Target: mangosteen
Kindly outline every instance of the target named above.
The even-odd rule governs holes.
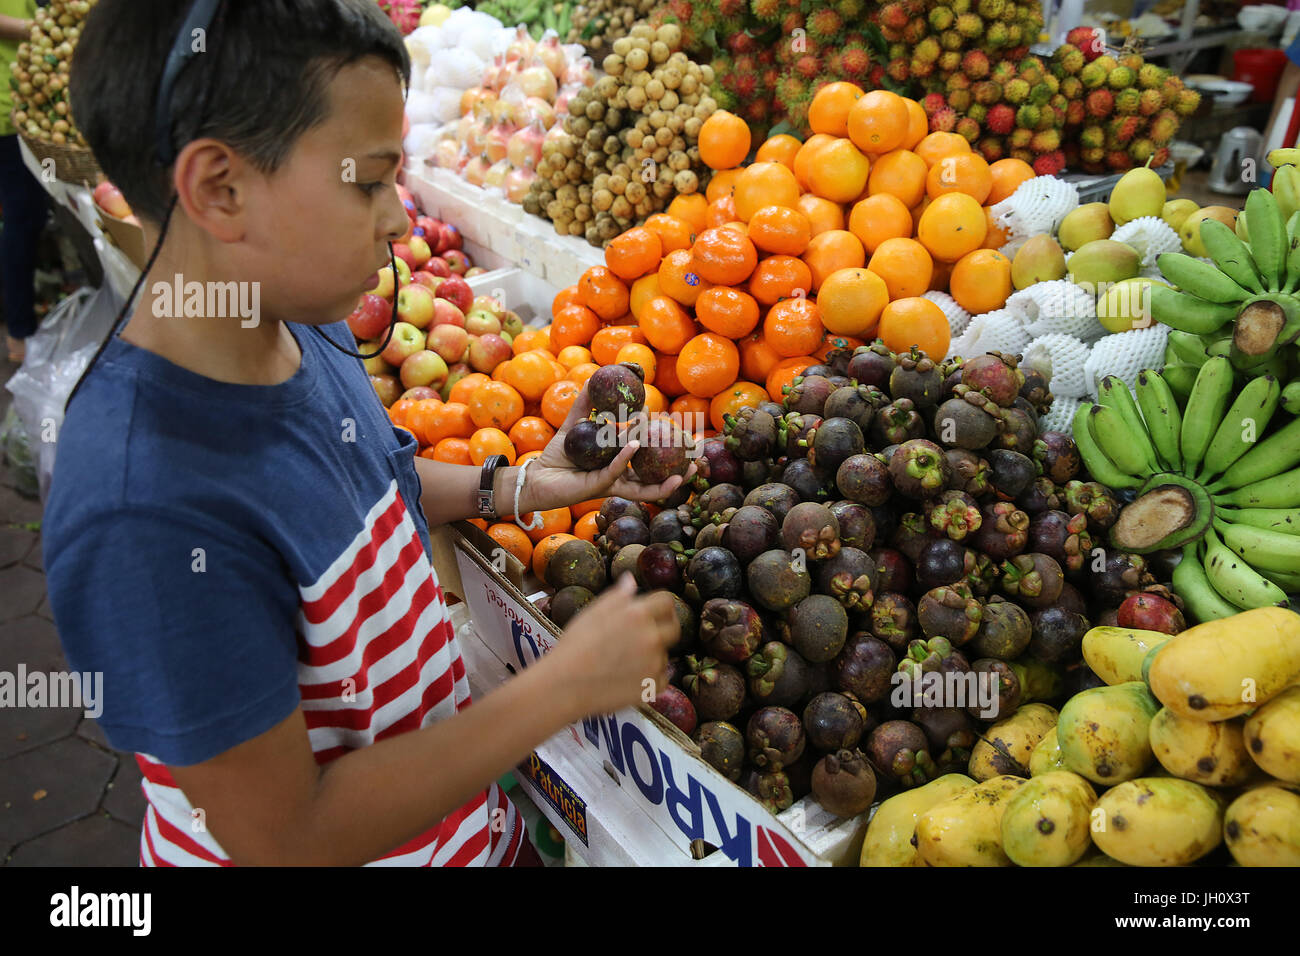
[[[654,516],[649,525],[649,532],[652,543],[678,543],[685,547],[690,547],[695,540],[696,529],[690,522],[684,521],[680,512],[676,509],[667,509]]]
[[[549,611],[551,620],[559,627],[564,628],[573,617],[595,598],[593,592],[583,587],[574,585],[561,588],[552,596]]]
[[[773,465],[766,459],[751,461],[747,461],[743,463],[740,483],[747,491],[751,491],[771,481],[774,476]]]
[[[831,418],[827,417],[814,431],[808,457],[815,470],[828,480],[836,476],[839,468],[846,460],[863,452],[865,445],[862,431],[856,423],[847,418]]]
[[[868,552],[877,570],[878,576],[877,592],[908,592],[911,588],[913,575],[911,562],[898,550],[891,548],[875,548]]]
[[[832,498],[828,484],[815,472],[810,462],[802,458],[797,458],[789,463],[782,474],[782,481],[797,493],[800,499],[805,502],[826,502]]]
[[[1096,531],[1103,531],[1111,527],[1118,518],[1121,506],[1109,489],[1098,482],[1084,482],[1076,479],[1065,483],[1064,490],[1066,505],[1065,510],[1072,514],[1082,513],[1086,515],[1090,526]]]
[[[812,594],[801,601],[788,612],[789,643],[810,663],[822,663],[832,660],[844,646],[848,631],[848,616],[843,606],[835,598],[825,594]]]
[[[726,448],[742,461],[755,461],[765,459],[772,454],[776,446],[777,433],[776,418],[769,412],[746,406],[735,416],[724,416]]]
[[[934,361],[921,352],[917,346],[912,346],[909,352],[898,356],[889,380],[889,393],[896,399],[902,398],[909,399],[919,408],[932,407],[938,404],[943,381],[943,377]]]
[[[632,574],[635,579],[640,554],[648,545],[637,543],[627,545],[616,552],[610,562],[610,571],[609,576],[611,581],[618,581],[626,574]],[[603,535],[597,541],[604,541]]]
[[[1132,593],[1156,582],[1146,558],[1141,555],[1106,549],[1105,567],[1098,572],[1089,562],[1088,586],[1093,598],[1106,607],[1116,608]]]
[[[942,449],[934,443],[924,439],[913,439],[902,443],[891,459],[889,465],[890,475],[896,490],[907,497],[918,499],[936,496],[945,489],[951,475],[951,470]]]
[[[833,375],[849,376],[849,365],[854,351],[847,339],[836,339],[838,344],[827,353],[824,360],[825,364],[830,367]]]
[[[911,721],[925,732],[937,773],[942,774],[951,772],[966,773],[971,753],[979,738],[973,721],[965,711],[956,707],[938,707],[922,706],[914,709],[910,715]]]
[[[749,658],[760,645],[763,635],[763,624],[756,610],[742,600],[715,598],[706,601],[701,612],[699,627],[699,636],[705,652],[714,658],[729,663],[739,663]]]
[[[967,449],[951,448],[945,451],[945,457],[949,464],[951,474],[949,486],[978,498],[987,493],[990,487],[991,471],[987,460]]]
[[[700,658],[692,655],[685,658],[689,673],[682,678],[682,688],[690,698],[701,721],[729,720],[739,712],[744,703],[746,692],[745,680],[734,666],[706,657]]]
[[[870,720],[867,710],[855,699],[839,692],[829,691],[818,694],[811,699],[803,711],[803,722],[808,742],[817,750],[824,752],[855,747],[868,727]]]
[[[865,704],[871,704],[886,698],[892,685],[892,677],[897,663],[894,653],[884,641],[864,632],[857,632],[850,637],[843,648],[830,664],[832,679],[839,690],[851,693]]]
[[[729,520],[732,514],[744,504],[745,493],[739,485],[724,483],[711,486],[696,498],[691,510],[694,522],[699,525],[708,522],[720,523]]]
[[[684,474],[688,466],[688,450],[692,439],[670,419],[656,418],[636,429],[640,446],[631,459],[632,469],[639,481],[645,484],[657,485],[674,475]]]
[[[811,376],[819,376],[829,379],[835,374],[832,368],[828,364],[818,363],[807,367],[799,374],[804,377]]]
[[[1063,584],[1062,592],[1057,601],[1057,606],[1081,615],[1088,618],[1088,609],[1087,604],[1082,594],[1076,586],[1068,580]]]
[[[811,668],[807,660],[794,649],[779,641],[771,641],[761,646],[746,662],[746,671],[749,677],[749,688],[752,699],[761,705],[792,707],[806,696]]]
[[[606,468],[617,456],[620,450],[616,431],[612,425],[587,419],[583,419],[571,426],[567,431],[564,442],[564,453],[577,469],[584,471],[596,471]]]
[[[1185,617],[1179,607],[1170,599],[1155,593],[1138,593],[1125,598],[1117,610],[1116,615],[1118,625],[1122,627],[1156,631],[1173,635],[1180,633],[1186,629]]]
[[[697,551],[687,564],[684,575],[686,596],[692,601],[705,602],[714,598],[740,598],[744,590],[744,580],[740,566],[735,556],[723,547],[708,547]]]
[[[867,553],[857,548],[843,547],[836,556],[820,564],[816,571],[817,590],[822,594],[830,596],[848,611],[864,611],[872,605],[879,576],[874,563]]]
[[[870,611],[870,630],[873,635],[883,641],[892,649],[901,653],[915,637],[919,628],[916,608],[905,594],[890,591],[878,593]]]
[[[694,551],[700,550],[711,547],[722,547],[725,534],[730,523],[717,524],[713,523],[707,523],[698,531],[694,544]]]
[[[957,385],[952,397],[939,406],[934,417],[934,433],[943,445],[971,450],[985,449],[998,437],[1004,426],[1004,410],[986,396],[963,385]]]
[[[961,376],[964,360],[961,356],[954,356],[940,363],[939,368],[943,381],[940,391],[940,402],[944,401],[953,396],[955,389],[961,382]]]
[[[977,597],[985,597],[989,595],[997,581],[1000,572],[997,564],[984,554],[968,550],[966,556],[967,566],[967,572],[963,580],[972,590]]]
[[[725,777],[733,781],[739,780],[743,768],[745,752],[745,738],[738,729],[729,723],[719,720],[703,723],[691,737],[700,749],[702,759]]]
[[[1062,509],[1065,503],[1060,488],[1047,476],[1038,476],[1015,500],[1016,506],[1032,518],[1045,511]]]
[[[912,688],[913,702],[919,705],[925,702],[929,686],[922,681],[923,675],[934,673],[940,676],[951,674],[967,674],[970,670],[970,665],[965,655],[953,646],[953,642],[942,636],[935,636],[925,639],[913,639],[908,643],[905,656],[898,664],[897,671],[916,683]]]
[[[992,675],[997,696],[987,707],[977,701],[968,704],[965,709],[973,717],[983,720],[996,720],[999,715],[1011,715],[1018,709],[1025,697],[1020,678],[1013,663],[991,658],[975,660],[971,665],[971,672],[977,675],[987,674]]]
[[[615,496],[607,497],[597,515],[596,522],[599,531],[604,532],[610,524],[622,517],[629,516],[637,518],[643,523],[648,525],[651,519],[649,512],[643,503]]]
[[[928,500],[925,504],[925,512],[930,524],[935,530],[944,534],[953,541],[962,541],[979,530],[982,520],[980,507],[973,497],[964,492],[956,490],[946,490],[938,498]]]
[[[777,420],[777,450],[783,449],[786,456],[793,460],[806,458],[812,446],[816,430],[824,420],[821,416],[809,413],[789,412],[782,418]]]
[[[650,705],[654,709],[685,734],[690,735],[697,727],[697,716],[694,707],[689,698],[679,689],[670,685],[659,692]]]
[[[751,716],[746,729],[747,754],[751,764],[766,771],[779,771],[799,758],[803,753],[806,741],[802,723],[796,714],[784,707],[768,706],[759,709]]]
[[[850,818],[866,812],[870,808],[875,796],[877,785],[876,777],[866,758],[860,751],[844,749],[825,756],[816,765],[812,775],[812,793],[822,807],[830,813],[843,818]]]
[[[1077,660],[1080,656],[1082,640],[1089,628],[1087,619],[1082,615],[1058,605],[1036,610],[1029,616],[1032,634],[1027,653],[1036,660],[1049,664],[1061,664]]]
[[[939,538],[929,543],[921,553],[915,563],[916,583],[918,588],[928,590],[944,585],[953,584],[963,579],[973,565],[973,555],[961,544],[946,538]]]
[[[1038,608],[1052,606],[1059,596],[1063,582],[1063,574],[1060,564],[1048,555],[1034,552],[1021,554],[1003,563],[1001,582],[1002,589],[1009,596],[1028,606]]]
[[[1089,533],[1086,515],[1082,514],[1069,515],[1062,511],[1050,510],[1042,513],[1033,518],[1030,522],[1028,548],[1033,551],[1048,554],[1055,559],[1066,573],[1075,573],[1081,570],[1085,561],[1089,559],[1093,548],[1093,541]]]
[[[680,636],[678,642],[669,649],[669,655],[679,655],[692,650],[695,644],[697,635],[697,618],[694,610],[679,594],[670,592],[678,622]]]
[[[796,799],[788,775],[785,771],[763,772],[751,768],[743,773],[739,782],[741,787],[751,794],[770,813],[777,814],[791,807]]]
[[[1040,370],[1030,367],[1020,369],[1026,378],[1020,389],[1020,397],[1028,401],[1038,415],[1045,415],[1050,411],[1054,398],[1049,389],[1049,380]]]
[[[679,547],[676,551],[672,545],[660,542],[652,544],[641,549],[638,555],[634,575],[639,586],[646,590],[661,590],[675,591],[680,589],[682,583],[681,568],[685,560],[684,554]]]
[[[1013,501],[1025,491],[1036,476],[1036,468],[1034,462],[1025,455],[1019,452],[1003,448],[994,448],[987,453],[990,466],[990,485],[1001,500]]]
[[[726,483],[741,484],[743,463],[727,446],[725,436],[712,436],[699,443],[695,461],[697,470],[693,483],[697,490],[703,490],[712,485]]]
[[[864,551],[870,550],[875,540],[877,527],[872,511],[863,505],[850,501],[839,501],[829,506],[839,525],[841,545],[845,548],[852,547]]]
[[[867,742],[867,753],[874,768],[884,779],[894,781],[906,789],[922,785],[936,776],[936,767],[929,753],[929,742],[924,731],[910,721],[892,720],[882,724],[872,731]]]
[[[916,409],[916,404],[909,398],[897,398],[876,411],[870,429],[870,436],[874,444],[883,446],[897,444],[921,437],[925,434],[925,421]]]
[[[838,554],[841,547],[838,523],[830,509],[824,504],[812,502],[802,502],[793,507],[786,516],[781,527],[781,540],[783,548],[792,552],[799,548],[810,560],[824,560]]]
[[[844,460],[837,469],[835,478],[837,486],[846,499],[868,506],[875,507],[884,505],[891,497],[894,489],[888,466],[881,457],[873,454],[855,454]]]
[[[786,515],[800,500],[798,494],[789,485],[778,482],[769,482],[756,487],[747,494],[743,502],[744,506],[754,505],[764,508],[772,514],[779,525],[784,520]]]
[[[588,396],[594,415],[608,414],[620,421],[626,421],[643,408],[645,403],[644,370],[636,363],[622,363],[603,367],[593,373],[587,384]]]
[[[983,607],[964,582],[934,588],[926,592],[917,603],[917,619],[924,634],[930,638],[941,637],[960,647],[975,637],[980,628],[983,617]]]
[[[850,358],[846,374],[860,385],[873,386],[880,389],[886,389],[892,372],[896,365],[896,355],[878,339],[876,342],[858,347]]]
[[[1000,501],[984,505],[981,511],[981,526],[968,542],[971,547],[993,559],[1004,560],[1022,552],[1027,545],[1030,522],[1029,516],[1009,501]]]
[[[1082,466],[1081,457],[1078,447],[1070,436],[1062,432],[1049,430],[1041,433],[1033,446],[1032,456],[1041,464],[1044,475],[1060,486],[1076,478]]]
[[[804,560],[796,561],[793,555],[783,550],[773,549],[760,555],[749,564],[746,573],[749,592],[756,602],[770,611],[783,612],[792,608],[811,593],[811,576]]]
[[[899,520],[898,525],[890,539],[891,545],[905,556],[914,566],[923,551],[933,542],[940,539],[940,535],[929,523],[922,514],[910,512],[902,515]]]
[[[1017,407],[1002,409],[1004,426],[992,442],[997,447],[1017,451],[1027,456],[1032,454],[1038,433],[1036,421],[1033,414]]]
[[[1033,629],[1029,615],[1018,605],[995,596],[984,606],[979,627],[970,645],[971,654],[981,658],[995,658],[1005,660],[1012,660],[1020,656],[1030,644]]]
[[[584,540],[574,540],[563,543],[553,554],[546,568],[546,582],[556,590],[572,585],[578,585],[594,593],[603,590],[607,581],[605,561],[594,544]]]
[[[977,391],[983,391],[995,402],[1004,408],[1012,406],[1025,382],[1025,377],[1018,367],[1018,360],[998,352],[991,352],[964,361],[961,382]]]
[[[857,425],[864,435],[870,428],[876,409],[888,403],[889,399],[879,388],[865,385],[849,385],[835,390],[828,399],[824,407],[823,415],[829,419],[840,417],[849,419]]]
[[[760,554],[775,547],[779,541],[780,529],[778,522],[770,511],[758,505],[743,505],[730,518],[722,535],[722,546],[731,551],[742,565],[747,565]]]
[[[806,372],[794,379],[785,394],[784,407],[789,411],[804,413],[822,417],[825,404],[834,389],[828,377],[817,374],[810,374]]]
[[[884,541],[891,537],[898,526],[901,513],[887,504],[878,506],[870,506],[870,510],[875,523],[877,540]],[[844,536],[842,530],[842,541]]]
[[[539,613],[549,619],[551,616],[551,605],[553,595],[547,594],[537,599],[533,603]]]
[[[627,545],[634,544],[647,545],[651,543],[648,525],[640,518],[629,514],[612,521],[601,536],[601,548],[604,553],[611,556]]]

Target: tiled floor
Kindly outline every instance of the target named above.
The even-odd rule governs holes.
[[[135,759],[111,749],[98,725],[78,710],[0,708],[0,865],[35,866],[130,866],[138,864],[140,828],[145,806]],[[20,663],[29,671],[51,672],[67,670],[46,599],[40,532],[41,504],[14,491],[14,478],[0,460],[0,672],[15,674]],[[10,378],[17,366],[0,360],[0,383]],[[0,418],[5,414],[11,395],[0,386]]]

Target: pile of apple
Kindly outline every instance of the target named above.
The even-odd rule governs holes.
[[[522,328],[522,320],[488,295],[476,298],[467,280],[486,270],[474,266],[462,248],[461,232],[453,225],[422,215],[409,191],[398,187],[410,221],[409,233],[394,245],[396,273],[391,265],[379,270],[376,286],[365,293],[347,321],[363,355],[384,350],[363,363],[383,404],[388,407],[401,398],[416,399],[443,397],[459,379],[472,372],[490,373],[512,355],[511,340]],[[398,319],[385,346],[395,301]]]

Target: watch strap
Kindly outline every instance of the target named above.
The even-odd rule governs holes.
[[[484,462],[481,470],[479,486],[476,495],[476,501],[478,516],[485,519],[497,517],[498,513],[495,506],[494,493],[494,476],[497,469],[509,463],[508,457],[499,454],[488,457]]]

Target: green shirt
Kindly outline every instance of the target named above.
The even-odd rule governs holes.
[[[13,135],[16,131],[9,116],[13,107],[12,98],[10,64],[16,59],[18,47],[21,41],[9,39],[0,39],[0,135],[4,136]],[[29,20],[34,19],[36,10],[36,0],[0,0],[0,15]]]

